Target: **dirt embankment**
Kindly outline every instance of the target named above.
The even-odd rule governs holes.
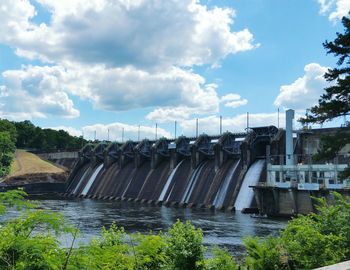
[[[3,181],[8,185],[22,185],[32,183],[41,183],[45,182],[54,183],[65,182],[68,176],[68,172],[63,169],[56,166],[40,158],[36,155],[22,150],[16,150],[16,156],[11,167],[11,173]]]

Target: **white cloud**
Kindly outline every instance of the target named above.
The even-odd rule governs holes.
[[[58,131],[59,130],[63,130],[69,133],[70,135],[78,137],[82,136],[82,131],[79,129],[73,127],[65,126],[56,126],[54,127],[48,127],[49,129],[53,129]]]
[[[328,16],[329,20],[334,22],[339,19],[340,19],[348,14],[350,10],[350,1],[348,0],[318,0],[318,1],[320,5],[320,13],[326,15],[324,14],[328,14]]]
[[[74,1],[39,0],[37,1],[52,12],[51,24],[43,24],[39,25],[32,23],[30,19],[35,15],[35,10],[28,0],[4,0],[1,6],[0,15],[6,36],[0,37],[2,41],[17,48],[20,55],[61,62],[67,60],[94,64],[101,63],[119,67],[130,65],[140,68],[144,68],[174,65],[179,66],[188,66],[207,64],[215,65],[227,55],[254,49],[259,45],[253,43],[253,36],[247,28],[233,33],[231,28],[235,14],[233,9],[216,7],[210,8],[194,0],[172,1],[159,1],[155,0],[145,1],[80,0]]]
[[[146,115],[146,119],[160,123],[166,123],[176,121],[181,121],[189,118],[192,113],[195,113],[195,109],[191,109],[187,107],[179,106],[180,107],[166,108],[158,108],[154,110]]]
[[[90,100],[95,108],[110,111],[118,111],[139,108],[156,107],[146,118],[165,122],[175,118],[186,119],[192,114],[200,114],[217,113],[220,101],[217,92],[217,85],[206,83],[204,78],[194,72],[191,68],[196,65],[210,65],[216,68],[227,55],[251,50],[259,46],[248,29],[236,31],[231,30],[235,13],[233,9],[216,7],[210,8],[196,0],[170,1],[151,0],[147,1],[111,0],[60,0],[35,0],[51,13],[50,22],[37,25],[32,20],[37,12],[29,0],[3,0],[0,6],[0,42],[7,44],[15,49],[18,55],[31,59],[39,59],[50,64],[50,67],[25,67],[21,70],[10,72],[24,73],[29,77],[32,69],[36,69],[55,83],[46,90],[35,85],[30,89],[17,87],[15,93],[11,87],[5,83],[3,92],[8,94],[6,103],[2,108],[2,115],[10,113],[19,117],[42,117],[57,114],[67,117],[75,117],[79,114],[68,95],[74,95]],[[9,100],[19,94],[19,89],[25,94],[38,100],[26,111],[16,104],[16,100]],[[234,107],[246,104],[246,99],[227,102],[225,106]],[[0,102],[6,100],[1,97]]]
[[[62,79],[65,73],[63,69],[58,67],[37,67],[27,66],[20,70],[9,70],[2,73],[4,83],[0,87],[0,116],[6,118],[17,120],[30,119],[34,117],[40,118],[44,118],[51,115],[56,115],[68,118],[79,117],[79,112],[74,106],[73,102],[69,97],[67,90],[62,83]]]
[[[297,79],[292,83],[288,85],[281,85],[280,92],[274,102],[274,105],[280,107],[289,108],[297,110],[304,110],[311,107],[317,103],[320,96],[324,91],[324,88],[330,84],[323,77],[328,67],[324,67],[316,63],[310,63],[303,68],[305,72],[304,76]]]
[[[69,98],[68,94],[77,96],[91,101],[95,108],[112,111],[118,111],[149,107],[158,107],[148,119],[156,119],[160,111],[174,110],[176,115],[180,111],[188,115],[192,113],[200,114],[217,112],[219,103],[215,84],[206,84],[204,78],[197,74],[177,68],[173,68],[157,73],[151,73],[130,67],[126,68],[107,68],[101,65],[92,66],[76,65],[70,65],[68,69],[60,66],[25,66],[20,70],[7,71],[3,73],[4,83],[0,102],[5,104],[3,110],[14,113],[19,110],[32,111],[32,116],[37,117],[33,112],[40,112],[40,117],[44,117],[45,113],[67,117],[79,117],[79,112],[74,108],[73,103]],[[20,94],[28,96],[28,102],[33,102],[29,109],[17,104],[12,101]],[[37,99],[34,103],[31,99]],[[16,102],[23,102],[21,99]]]
[[[234,93],[230,93],[226,95],[222,97],[221,97],[220,101],[224,103],[225,107],[237,108],[238,107],[246,105],[248,102],[248,100],[246,99],[242,99],[240,95]]]

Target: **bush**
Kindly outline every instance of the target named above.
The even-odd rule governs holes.
[[[170,269],[179,270],[185,269],[192,270],[203,269],[204,248],[202,244],[203,238],[203,234],[201,230],[194,227],[189,221],[182,223],[178,220],[168,232],[166,253],[169,258],[170,262]]]
[[[216,269],[225,270],[237,270],[238,266],[233,258],[229,253],[227,250],[224,250],[217,247],[215,247],[212,252],[213,254],[213,258],[207,259],[206,264],[206,269],[209,270],[218,270]]]
[[[306,216],[300,216],[290,221],[279,237],[275,238],[270,237],[264,240],[257,238],[249,238],[245,240],[245,246],[247,250],[246,264],[252,269],[262,270],[279,269],[312,269],[336,263],[350,259],[350,226],[349,222],[350,216],[350,205],[349,198],[346,198],[337,193],[333,193],[334,203],[329,203],[323,198],[317,200],[317,213],[313,213]]]

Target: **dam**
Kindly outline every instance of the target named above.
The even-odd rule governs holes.
[[[124,143],[101,143],[97,145],[88,144],[81,150],[67,182],[65,195],[71,197],[77,197],[110,200],[131,201],[161,205],[217,209],[233,210],[237,207],[242,211],[256,206],[253,189],[248,187],[252,184],[265,181],[266,177],[266,149],[277,155],[283,154],[280,146],[284,138],[284,131],[272,126],[251,128],[245,133],[233,133],[227,132],[219,136],[210,136],[203,134],[196,138],[180,137],[175,140],[170,140],[163,138],[156,141],[144,140],[138,142],[128,141]]]

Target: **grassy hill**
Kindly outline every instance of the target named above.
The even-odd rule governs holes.
[[[7,184],[21,184],[35,182],[47,182],[45,181],[54,182],[58,181],[61,182],[66,179],[67,173],[63,169],[56,166],[42,159],[36,155],[28,152],[24,150],[16,150],[15,158],[11,166],[10,174],[4,179]]]

